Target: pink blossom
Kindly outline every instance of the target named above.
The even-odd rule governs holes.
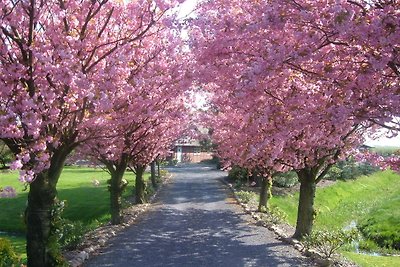
[[[19,169],[23,167],[23,165],[21,161],[22,160],[16,160],[12,162],[10,166],[10,169],[15,170]]]
[[[7,186],[3,188],[0,188],[0,198],[15,198],[17,195],[16,191],[13,187],[9,186]]]

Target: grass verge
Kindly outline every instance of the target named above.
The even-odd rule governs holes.
[[[67,166],[62,173],[57,186],[59,200],[66,200],[67,205],[62,216],[72,221],[81,221],[87,228],[94,228],[103,223],[108,222],[110,218],[109,211],[109,194],[107,181],[110,177],[109,174],[100,168],[75,167]],[[9,239],[20,255],[25,259],[25,227],[23,219],[24,210],[25,210],[28,192],[23,184],[18,181],[18,172],[4,172],[0,174],[0,187],[13,186],[17,192],[17,197],[9,199],[0,199],[0,206],[1,210],[0,217],[0,236]],[[134,182],[134,174],[131,172],[126,172],[124,178],[128,180],[129,184],[124,194],[125,198],[132,195]],[[145,173],[145,179],[148,179],[149,174]],[[99,181],[98,185],[93,181]]]
[[[400,257],[392,256],[374,256],[362,254],[360,254],[353,252],[346,252],[348,251],[342,252],[342,254],[349,259],[355,262],[361,267],[370,267],[374,266],[379,267],[396,267],[400,266]]]
[[[373,218],[377,218],[369,228],[380,231],[389,231],[393,233],[400,233],[400,225],[399,220],[400,206],[396,205],[400,191],[399,175],[390,171],[384,171],[368,176],[361,177],[355,180],[347,181],[339,181],[334,185],[329,187],[317,189],[315,201],[315,207],[317,211],[317,217],[315,223],[315,229],[342,229],[351,224],[358,223]],[[272,197],[271,204],[277,206],[287,214],[289,223],[295,225],[297,213],[298,193],[294,195],[285,197]],[[369,256],[360,254],[356,254],[350,258],[360,264],[364,260],[366,263],[371,262],[371,264],[362,266],[387,266],[385,265],[379,265],[380,260],[372,261],[373,256]],[[396,262],[396,266],[400,266],[400,257],[385,257],[383,262],[391,261]],[[376,257],[377,260],[382,257]]]

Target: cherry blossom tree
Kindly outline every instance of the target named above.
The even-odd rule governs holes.
[[[128,166],[133,168],[136,174],[135,191],[136,203],[145,203],[145,182],[143,179],[143,173],[147,165],[154,160],[158,156],[165,154],[174,140],[180,135],[181,129],[185,126],[184,119],[184,108],[180,99],[176,99],[170,98],[166,100],[165,96],[156,94],[158,102],[146,107],[139,107],[134,103],[142,103],[137,101],[136,97],[131,98],[136,100],[128,106],[129,110],[124,111],[120,110],[108,118],[112,122],[106,122],[101,129],[105,134],[106,138],[98,138],[90,141],[83,145],[79,148],[82,153],[90,156],[104,165],[111,177],[109,181],[111,220],[112,224],[117,224],[121,223],[121,202],[122,194],[128,182],[122,178]]]
[[[213,127],[213,140],[217,145],[219,155],[222,159],[225,166],[239,166],[248,169],[253,174],[257,175],[261,178],[261,182],[259,206],[259,211],[268,210],[268,201],[272,196],[271,191],[273,174],[289,170],[288,166],[283,165],[280,160],[282,156],[279,146],[283,145],[277,137],[280,133],[279,126],[275,128],[270,127],[270,125],[265,123],[265,116],[269,116],[269,123],[276,123],[280,120],[279,113],[280,108],[277,105],[275,110],[270,109],[271,114],[264,114],[264,108],[267,105],[272,106],[275,99],[270,99],[268,105],[266,101],[260,105],[243,106],[233,108],[227,105],[220,106],[217,113],[211,115],[208,119]],[[257,149],[261,146],[265,147],[262,149]]]
[[[191,40],[199,62],[197,79],[216,95],[215,110],[231,110],[223,114],[225,121],[231,121],[241,131],[248,130],[256,140],[260,134],[253,129],[241,127],[241,120],[248,127],[252,125],[259,128],[268,127],[282,129],[263,142],[251,143],[254,151],[269,151],[269,146],[275,146],[281,163],[297,171],[301,184],[299,208],[295,237],[300,238],[311,232],[314,214],[313,203],[316,183],[320,181],[335,161],[343,157],[362,141],[361,133],[373,124],[386,125],[399,115],[399,8],[399,4],[394,1],[283,1],[251,2],[221,1],[204,2],[198,9],[198,17],[192,21]],[[241,139],[242,133],[236,133],[224,142],[242,146],[245,151],[249,146]],[[279,106],[284,107],[274,124],[269,120],[277,115],[270,111]],[[266,125],[247,123],[255,116],[261,118]],[[241,109],[244,105],[246,111],[235,114],[234,110]],[[252,153],[255,160],[258,153]],[[276,99],[276,104],[269,99]]]
[[[93,128],[102,121],[101,114],[108,114],[112,108],[111,96],[118,93],[127,83],[130,72],[135,63],[133,54],[140,55],[143,48],[141,42],[169,24],[170,20],[165,14],[170,7],[176,5],[175,1],[111,1],[106,0],[78,1],[49,0],[43,1],[32,0],[28,1],[5,0],[0,2],[0,65],[2,70],[0,76],[0,124],[1,128],[0,137],[17,157],[11,167],[20,170],[20,180],[29,184],[28,206],[26,211],[27,231],[27,246],[28,266],[53,266],[61,264],[58,252],[52,236],[51,217],[53,205],[57,195],[56,186],[67,155],[81,143],[97,137],[97,133],[86,129]]]
[[[173,140],[178,138],[181,130],[185,125],[184,120],[186,118],[184,96],[191,82],[187,77],[186,72],[182,65],[185,54],[182,50],[182,45],[180,39],[169,40],[170,35],[174,35],[174,28],[170,27],[162,30],[140,42],[143,49],[141,55],[135,54],[135,62],[128,77],[127,84],[122,84],[125,88],[119,92],[108,97],[112,107],[111,112],[101,117],[101,125],[94,123],[95,128],[87,130],[88,132],[101,131],[103,137],[90,140],[80,147],[80,153],[88,155],[104,164],[111,176],[110,182],[111,220],[113,224],[121,224],[121,201],[122,193],[127,184],[123,177],[127,167],[132,165],[136,175],[136,203],[144,203],[144,184],[143,173],[147,165],[159,155],[164,154],[171,144]]]

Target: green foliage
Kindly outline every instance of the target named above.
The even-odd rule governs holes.
[[[164,177],[168,175],[168,171],[163,169],[160,170],[160,175],[161,177],[159,178]]]
[[[240,191],[236,193],[237,197],[238,197],[240,202],[245,203],[250,203],[250,202],[255,200],[257,196],[256,193],[248,191]]]
[[[384,204],[378,207],[373,208],[364,219],[359,222],[358,227],[363,234],[365,238],[372,240],[381,247],[383,248],[400,250],[400,207],[400,196],[388,199]]]
[[[287,187],[285,188],[291,187],[297,184],[298,182],[298,178],[296,173],[292,171],[291,171],[284,173],[280,173],[273,176],[273,185],[279,187]]]
[[[61,216],[64,210],[65,206],[65,201],[59,201],[57,200],[53,206],[51,211],[51,215],[50,236],[48,242],[49,242],[48,246],[47,246],[54,262],[52,265],[55,266],[68,266],[66,262],[61,253],[61,245],[59,241],[62,236],[63,228],[62,230],[63,224],[63,220]]]
[[[229,179],[236,181],[247,181],[249,178],[249,172],[247,169],[237,166],[233,166],[229,171],[228,175]]]
[[[59,254],[60,249],[75,249],[79,243],[82,239],[84,235],[87,230],[82,223],[78,221],[74,222],[63,218],[62,214],[66,206],[66,201],[57,201],[53,207],[52,212],[52,218],[50,232],[51,230],[50,249],[55,253],[54,257],[56,262],[56,266],[69,266],[63,258],[61,254]]]
[[[341,170],[338,166],[334,165],[336,166],[332,166],[329,171],[327,175],[326,174],[326,179],[331,180],[338,180],[342,178],[342,168]]]
[[[170,166],[176,166],[178,162],[178,160],[176,159],[172,159],[169,163]]]
[[[373,241],[369,239],[361,239],[358,245],[359,250],[367,252],[380,252],[380,247]]]
[[[16,253],[15,252],[13,247],[10,241],[6,239],[2,238],[0,238],[0,267],[8,267],[19,266],[20,264],[20,260]]]
[[[372,148],[372,151],[381,155],[385,157],[385,156],[389,156],[395,154],[399,155],[398,154],[400,153],[400,149],[399,147],[395,147],[387,146],[385,147],[378,147]]]
[[[379,170],[379,168],[375,167],[368,163],[364,163],[356,162],[354,159],[350,158],[349,159],[337,163],[336,165],[332,166],[326,176],[326,179],[333,180],[345,180],[354,179],[362,175],[369,175]]]
[[[286,221],[287,221],[287,214],[281,209],[278,206],[274,205],[269,205],[267,209],[266,210],[263,206],[262,208],[262,212],[263,212],[262,216],[262,220],[270,224],[280,224]]]
[[[213,144],[211,139],[209,138],[204,138],[200,140],[199,143],[201,147],[201,151],[204,152],[209,152],[214,150],[215,149],[215,145]]]
[[[4,142],[0,140],[0,169],[6,169],[8,164],[12,161],[14,156],[13,155],[9,148],[6,146]]]
[[[152,185],[151,181],[147,181],[145,188],[145,193],[146,201],[148,201],[151,196],[155,193],[155,189]]]
[[[62,219],[61,235],[59,239],[59,243],[63,249],[71,250],[77,248],[78,244],[82,241],[84,234],[88,231],[88,227],[85,227],[82,222],[78,221],[73,221],[66,219]]]
[[[66,207],[66,201],[57,201],[53,207],[52,211],[51,232],[51,247],[54,251],[58,251],[61,249],[75,249],[82,239],[84,235],[88,230],[88,228],[84,226],[82,222],[78,221],[73,221],[66,219],[62,217],[63,212]],[[61,255],[56,255],[57,261],[57,266],[60,266],[66,264],[63,259]]]
[[[337,231],[320,230],[316,230],[309,235],[304,238],[303,243],[307,249],[312,249],[316,251],[323,257],[327,259],[332,257],[334,253],[338,251],[342,247],[354,241],[358,238],[358,232],[354,230],[347,231],[343,231],[335,230]]]

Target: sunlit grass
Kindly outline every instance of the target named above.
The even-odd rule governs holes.
[[[366,176],[360,177],[356,180],[344,181],[339,181],[334,185],[329,187],[317,189],[315,200],[315,207],[317,211],[317,215],[314,227],[317,229],[342,229],[347,226],[353,221],[357,223],[364,221],[371,218],[375,218],[375,223],[373,229],[380,231],[390,231],[396,233],[400,233],[400,207],[398,203],[400,192],[399,174],[389,171],[385,171]],[[293,196],[280,197],[278,196],[271,198],[271,204],[276,205],[288,215],[288,221],[291,225],[295,225],[296,221],[298,201],[298,192]],[[383,262],[391,263],[395,261],[397,265],[378,265],[379,261],[374,259],[381,258],[355,254],[352,258],[368,263],[369,259],[373,259],[374,264],[362,266],[400,266],[400,257],[385,257]]]
[[[344,257],[345,256],[356,263],[361,267],[396,267],[400,266],[400,257],[392,256],[374,256],[362,254],[360,254],[352,252],[343,252]]]
[[[110,220],[109,210],[110,204],[107,180],[110,178],[109,174],[100,168],[74,167],[69,166],[64,168],[57,186],[59,200],[66,200],[67,204],[63,214],[63,217],[73,221],[81,221],[87,226],[93,227]],[[24,191],[25,186],[18,181],[18,172],[4,172],[0,174],[0,186],[13,186],[17,192],[17,197],[9,199],[0,199],[0,206],[1,210],[0,217],[0,231],[4,233],[0,235],[11,240],[18,253],[24,258],[25,248],[25,236],[24,238],[25,226],[23,216],[26,206],[28,191]],[[127,189],[124,194],[125,197],[132,195],[134,183],[134,174],[131,172],[126,172],[124,178],[128,180],[129,184]],[[93,184],[96,179],[100,183],[97,185]],[[147,172],[144,178],[149,178]],[[7,234],[3,232],[11,233]]]

